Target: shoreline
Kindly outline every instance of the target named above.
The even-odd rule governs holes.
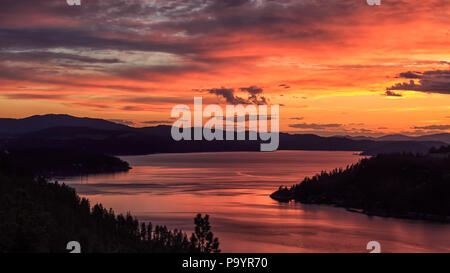
[[[450,193],[450,158],[446,157],[439,158],[435,156],[418,154],[381,154],[373,157],[362,159],[358,163],[342,168],[337,168],[331,171],[323,171],[311,177],[306,177],[300,182],[289,188],[281,186],[269,196],[273,199],[282,202],[294,201],[309,204],[323,204],[343,207],[350,211],[361,213],[371,216],[389,217],[450,223],[450,217],[448,193]]]
[[[190,152],[192,151],[184,152],[160,152],[141,154],[126,154],[128,155],[120,154],[112,154],[112,156],[119,157],[145,156],[150,155],[162,155],[166,154],[170,155],[177,154],[202,154],[225,153],[263,153],[286,152],[302,152],[300,151],[309,152],[346,152],[353,153],[353,155],[357,156],[366,157],[370,157],[374,155],[365,155],[364,156],[363,151],[353,150],[304,150],[298,149],[300,150],[290,149],[279,149],[275,151],[270,151],[270,152],[250,150],[246,151],[245,150],[239,151],[228,151],[230,150],[224,151],[206,151]]]
[[[385,218],[403,219],[412,220],[416,220],[435,223],[450,224],[450,216],[444,216],[432,214],[418,213],[412,212],[406,213],[390,213],[382,211],[369,211],[362,208],[353,207],[341,205],[334,203],[308,202],[302,202],[293,198],[277,195],[278,191],[277,191],[269,195],[272,199],[282,203],[287,203],[292,201],[307,205],[309,204],[314,205],[319,205],[335,207],[344,209],[347,211],[355,213],[363,214],[369,217],[375,216]]]

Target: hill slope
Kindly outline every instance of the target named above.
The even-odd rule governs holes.
[[[329,172],[323,172],[311,178],[306,178],[300,183],[289,188],[282,187],[271,195],[272,198],[281,201],[295,200],[303,203],[330,204],[350,208],[357,208],[368,214],[433,220],[450,221],[450,161],[449,155],[442,157],[430,155],[391,154],[389,155],[378,155],[374,157],[362,160],[356,164],[343,169],[339,169]]]
[[[105,209],[101,204],[91,205],[87,199],[79,197],[73,189],[63,184],[51,183],[41,177],[37,177],[36,172],[28,170],[9,153],[0,152],[0,253],[10,253],[14,252],[27,253],[68,252],[65,245],[70,241],[78,241],[81,245],[81,252],[86,253],[112,253],[161,252],[175,253],[197,252],[218,252],[219,243],[210,230],[208,216],[195,218],[196,230],[189,239],[186,233],[179,230],[170,230],[163,226],[152,226],[152,224],[139,223],[132,215],[115,215],[113,211]],[[201,242],[210,243],[207,248]]]
[[[130,127],[112,122],[101,119],[85,118],[81,118],[68,115],[54,114],[50,114],[46,115],[37,115],[21,119],[0,118],[0,134],[7,135],[14,135],[32,132],[54,127],[87,127],[105,130],[127,130],[131,129]]]

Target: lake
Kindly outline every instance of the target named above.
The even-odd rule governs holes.
[[[236,152],[165,154],[159,154],[140,156],[123,156],[122,159],[130,163],[133,169],[126,173],[95,175],[60,180],[77,189],[79,194],[90,199],[92,204],[99,202],[118,213],[130,212],[141,221],[150,221],[154,224],[163,224],[171,228],[181,228],[190,234],[194,226],[193,219],[197,213],[209,213],[214,234],[220,239],[220,248],[225,252],[368,252],[365,247],[369,241],[378,241],[381,245],[381,252],[450,252],[450,226],[446,224],[434,223],[423,221],[376,217],[372,217],[338,208],[322,205],[306,205],[293,202],[281,204],[268,196],[281,185],[289,186],[299,182],[306,176],[311,176],[323,170],[330,170],[357,162],[361,157],[351,152],[307,151],[278,151],[274,152]]]

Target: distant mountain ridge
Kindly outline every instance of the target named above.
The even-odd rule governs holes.
[[[137,128],[100,119],[80,118],[67,115],[51,115],[34,116],[22,119],[0,119],[0,148],[25,149],[48,148],[64,148],[90,151],[108,154],[127,155],[158,153],[234,151],[259,151],[261,141],[205,141],[174,141],[171,136],[171,126],[163,125],[152,127]],[[446,144],[448,134],[425,136],[415,138],[399,135],[392,135],[379,138],[339,136],[333,137],[323,137],[312,134],[296,134],[280,133],[279,150],[311,150],[352,151],[370,154],[402,152],[425,153],[432,147],[438,148]]]
[[[125,125],[120,124],[105,120],[85,117],[81,118],[63,114],[49,114],[47,115],[36,115],[21,119],[4,118],[0,118],[0,134],[7,135],[14,135],[28,133],[42,130],[54,127],[87,127],[105,130],[126,130],[132,128]]]
[[[399,134],[392,134],[386,135],[379,137],[357,136],[336,136],[334,137],[339,137],[351,139],[356,140],[363,140],[386,141],[436,141],[443,142],[449,144],[450,144],[450,133],[440,133],[438,134],[434,134],[419,136],[410,136]]]

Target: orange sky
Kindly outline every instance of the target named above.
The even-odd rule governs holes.
[[[0,12],[0,117],[23,117],[37,114],[60,113],[133,122],[135,126],[146,126],[169,121],[170,111],[175,104],[192,104],[194,96],[203,96],[204,103],[227,103],[227,99],[216,91],[226,89],[230,97],[246,99],[251,94],[241,88],[255,87],[262,90],[256,96],[280,105],[280,130],[292,132],[312,132],[323,135],[343,134],[362,135],[375,135],[391,133],[420,134],[450,132],[450,2],[446,0],[414,1],[382,1],[382,6],[368,6],[364,0],[330,1],[295,0],[171,1],[82,1],[82,7],[70,7],[62,0],[39,1],[38,7],[23,0],[5,0]]]

